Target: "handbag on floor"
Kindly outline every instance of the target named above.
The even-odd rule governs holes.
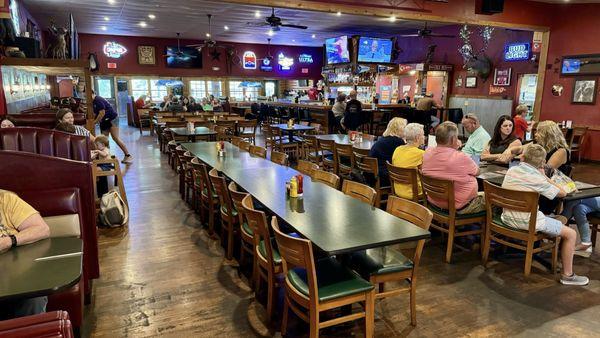
[[[117,189],[113,189],[103,195],[100,201],[100,206],[99,219],[101,224],[110,227],[118,227],[126,225],[128,221],[129,215],[128,207],[120,195]]]

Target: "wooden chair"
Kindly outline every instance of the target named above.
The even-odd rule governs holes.
[[[233,135],[233,129],[230,128],[226,126],[221,126],[217,125],[214,130],[217,132],[217,141],[226,141],[230,142]]]
[[[205,164],[201,164],[196,168],[199,169],[199,177],[201,181],[202,186],[201,197],[201,213],[204,212],[206,213],[206,219],[208,227],[208,233],[211,238],[214,238],[215,221],[215,217],[219,212],[219,197],[216,193],[209,177],[207,166]]]
[[[231,139],[231,144],[237,147],[239,147],[240,142],[242,142],[242,138],[236,136],[232,136]]]
[[[222,242],[226,237],[226,260],[233,260],[233,256],[234,242],[233,244],[234,235],[237,231],[237,226],[239,226],[238,219],[238,212],[233,208],[233,204],[227,188],[226,182],[224,177],[219,176],[217,170],[213,168],[209,173],[209,178],[220,201],[221,229],[221,238]]]
[[[455,205],[454,186],[454,182],[445,180],[437,179],[423,175],[421,178],[424,196],[425,206],[433,212],[433,218],[436,222],[432,223],[431,227],[448,235],[448,241],[446,250],[445,261],[450,264],[452,252],[455,237],[474,235],[481,235],[481,246],[483,249],[484,239],[484,223],[486,220],[486,215],[485,211],[472,214],[457,214]],[[448,210],[439,208],[428,202],[429,198],[446,202],[449,208]],[[458,231],[460,227],[476,223],[481,224],[479,229],[472,230]]]
[[[256,156],[266,159],[267,153],[267,152],[266,148],[258,146],[252,145],[250,145],[250,154]]]
[[[244,141],[240,141],[238,146],[241,151],[251,152],[250,151],[251,143]]]
[[[150,116],[149,109],[138,109],[134,107],[137,111],[138,123],[140,134],[141,135],[143,135],[143,131],[144,127],[148,127],[148,130],[152,131],[152,121]]]
[[[184,175],[185,191],[184,200],[192,205],[196,204],[194,200],[195,195],[193,193],[194,185],[193,174],[193,170],[191,164],[191,160],[196,157],[187,150],[183,155],[184,165],[183,170],[184,168]]]
[[[271,149],[273,150],[276,145],[275,135],[273,133],[272,126],[271,128],[270,124],[266,123],[262,128],[264,137],[265,139],[265,146],[267,149]]]
[[[520,250],[525,251],[525,260],[524,275],[529,277],[534,254],[548,249],[552,249],[552,272],[556,273],[559,237],[550,237],[540,232],[536,232],[536,227],[539,193],[531,191],[520,191],[505,189],[484,181],[484,189],[486,197],[486,223],[485,240],[483,246],[482,260],[485,267],[488,259],[491,241]],[[529,226],[528,230],[522,230],[514,228],[504,223],[499,212],[494,212],[496,208],[500,208],[507,209],[518,212],[529,213]],[[535,247],[537,242],[539,242],[539,246]],[[514,240],[509,242],[508,238]]]
[[[199,213],[201,219],[201,223],[205,221],[204,214],[201,210],[202,191],[204,188],[201,176],[201,171],[200,167],[202,164],[198,158],[194,157],[190,162],[193,184],[193,201],[195,201],[193,207],[195,211]]]
[[[568,144],[571,152],[571,157],[576,152],[578,156],[578,164],[581,160],[581,154],[583,147],[584,142],[588,127],[574,127],[572,131],[571,137]]]
[[[382,186],[380,177],[379,172],[378,162],[377,158],[366,156],[361,152],[353,151],[354,153],[355,163],[354,161],[356,167],[363,175],[368,176],[370,175],[373,180],[372,187],[376,190],[377,194],[377,198],[375,206],[379,208],[387,202],[387,196],[389,195],[391,188],[390,186]]]
[[[321,154],[321,158],[320,163],[322,163],[323,170],[334,172],[336,167],[335,164],[334,152],[335,150],[335,140],[324,140],[318,139],[318,150]]]
[[[597,234],[600,230],[600,212],[593,212],[587,215],[588,221],[589,222],[592,233],[591,234],[592,248],[594,249],[596,245],[597,235]]]
[[[417,203],[422,199],[422,192],[420,188],[420,184],[418,172],[418,168],[403,168],[395,166],[388,162],[386,162],[389,177],[391,185],[391,193],[396,196],[400,197],[395,190],[395,184],[400,184],[407,185],[412,187],[412,197],[410,200]]]
[[[315,171],[319,170],[319,166],[317,164],[303,160],[299,160],[296,169],[300,172],[311,177],[312,178]]]
[[[252,203],[252,196],[247,196],[242,200],[242,205],[249,225],[253,232],[254,246],[254,260],[253,273],[255,290],[258,294],[262,279],[266,281],[268,290],[267,297],[267,315],[270,321],[273,316],[274,308],[276,305],[275,300],[277,296],[277,289],[282,286],[278,281],[282,271],[281,257],[274,240],[271,236],[265,213],[254,209]]]
[[[304,140],[302,144],[303,148],[303,158],[318,165],[322,162],[321,154],[319,151],[318,141],[315,135],[306,135],[302,138]]]
[[[245,258],[247,254],[253,257],[254,253],[254,242],[252,229],[248,223],[244,207],[242,202],[245,197],[251,196],[247,193],[238,191],[236,184],[232,181],[228,186],[229,191],[234,208],[238,215],[238,224],[240,224],[241,249],[240,252],[240,264],[245,263]],[[249,206],[253,208],[252,199],[250,198]]]
[[[274,145],[273,149],[280,152],[286,153],[291,158],[298,158],[299,148],[299,142],[294,141],[290,142],[288,135],[284,135],[281,129],[275,127],[271,127],[271,132],[273,133]]]
[[[340,180],[340,178],[336,175],[330,172],[329,172],[322,170],[315,170],[313,173],[312,180],[315,182],[320,182],[325,184],[337,190],[339,190]]]
[[[334,172],[339,176],[345,180],[351,180],[355,164],[354,165],[353,146],[350,144],[335,144],[334,149],[334,166],[335,164]]]
[[[376,197],[377,193],[374,189],[364,184],[348,180],[343,180],[342,191],[343,193],[359,200],[372,206],[374,206],[376,201]]]
[[[276,151],[271,151],[271,153],[270,160],[273,162],[283,166],[287,166],[288,164],[288,156],[287,154]]]
[[[237,135],[242,138],[245,139],[250,140],[248,141],[253,143],[252,144],[256,145],[256,136],[257,120],[241,120],[237,122]]]
[[[416,299],[417,273],[422,253],[426,239],[418,241],[411,260],[399,251],[391,247],[385,247],[370,249],[352,254],[351,261],[352,267],[360,273],[362,277],[369,280],[376,287],[375,299],[393,296],[408,291],[410,295],[411,324],[416,326]],[[390,196],[387,205],[387,212],[395,216],[418,226],[425,230],[429,229],[433,215],[427,208],[411,201],[394,196]],[[401,287],[385,290],[385,282],[400,282],[408,280],[408,288]]]
[[[286,235],[278,227],[276,218],[273,217],[272,226],[282,259],[283,271],[285,278],[285,296],[281,332],[284,337],[287,333],[288,313],[290,309],[299,317],[310,325],[310,338],[319,337],[319,329],[358,319],[365,318],[365,337],[373,337],[374,331],[374,290],[372,284],[361,278],[331,257],[315,261],[311,241]],[[320,316],[321,312],[346,306],[350,306],[355,303],[362,303],[359,312],[340,316],[322,322]],[[334,289],[334,293],[326,292]]]
[[[97,190],[97,179],[100,177],[105,177],[114,176],[114,183],[118,188],[121,196],[124,202],[128,205],[128,203],[124,184],[122,174],[120,169],[119,160],[113,156],[111,158],[103,160],[93,160],[94,167],[92,172],[93,176],[94,192],[98,191]],[[108,169],[110,170],[103,170],[103,168]]]

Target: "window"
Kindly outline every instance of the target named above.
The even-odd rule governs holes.
[[[240,87],[241,83],[240,81],[229,81],[229,87],[230,97],[234,99],[236,100],[234,101],[244,101],[244,88]]]
[[[9,5],[10,9],[10,13],[14,28],[15,34],[18,38],[21,34],[20,29],[20,23],[19,8],[18,4],[16,0],[11,0]]]
[[[275,82],[265,82],[265,94],[267,97],[276,95],[275,94]]]
[[[221,81],[207,81],[207,89],[208,95],[212,95],[216,98],[219,98],[222,94],[221,85]]]
[[[230,94],[231,98],[233,98],[237,101],[252,100],[256,100],[260,93],[260,87],[256,86],[250,86],[257,83],[261,84],[260,82],[256,82],[244,81],[243,83],[240,81],[229,81],[229,86]]]
[[[197,100],[200,100],[206,97],[207,97],[206,87],[206,83],[205,81],[197,80],[193,80],[189,82],[190,84],[190,92],[189,90],[190,96],[191,96]]]
[[[98,95],[104,98],[110,99],[113,98],[112,85],[112,80],[110,79],[102,79],[98,78],[97,81],[98,91]]]
[[[150,96],[152,100],[153,101],[158,102],[163,100],[164,96],[168,95],[167,87],[163,85],[158,85],[158,80],[150,80]]]
[[[148,80],[146,79],[132,79],[131,82],[132,92],[132,96],[136,99],[143,95],[149,95],[149,87]]]

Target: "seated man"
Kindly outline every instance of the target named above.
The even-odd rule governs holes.
[[[35,242],[48,237],[50,233],[49,228],[38,212],[12,192],[4,190],[0,190],[0,254],[1,254],[15,247]],[[29,299],[21,299],[14,301],[0,303],[0,320],[3,320],[45,312],[47,301],[47,297],[37,297]]]
[[[517,166],[511,167],[508,171],[504,179],[502,186],[503,188],[522,191],[535,191],[549,199],[564,197],[567,193],[545,176],[543,166],[545,162],[546,152],[542,146],[533,144],[524,149],[522,162]],[[552,237],[561,236],[561,248],[562,272],[560,282],[566,285],[587,285],[589,281],[588,277],[575,275],[572,268],[574,251],[576,239],[576,231],[564,225],[562,221],[557,219],[545,216],[538,208],[536,219],[536,231],[542,232]],[[501,218],[504,223],[512,227],[525,230],[529,230],[529,220],[530,214],[525,212],[520,212],[504,209]]]
[[[423,157],[422,171],[423,175],[439,179],[454,181],[454,191],[455,205],[458,214],[467,214],[480,212],[485,209],[485,201],[483,193],[478,193],[478,186],[476,177],[479,173],[479,169],[475,162],[466,154],[457,150],[461,144],[458,138],[458,128],[453,122],[447,121],[438,126],[436,130],[436,139],[437,147],[428,148]],[[428,198],[429,202],[438,207],[444,209],[448,209],[447,202]]]
[[[440,124],[440,120],[437,116],[437,109],[439,108],[435,101],[433,97],[434,97],[433,93],[426,93],[424,97],[420,98],[416,103],[416,109],[420,111],[431,112],[430,121],[431,119],[431,128],[435,128]],[[408,103],[410,103],[410,97],[408,97]]]
[[[464,116],[461,122],[465,129],[470,135],[462,150],[466,154],[472,157],[479,157],[484,149],[487,145],[491,139],[490,135],[488,133],[480,124],[478,117],[473,114],[468,114]]]

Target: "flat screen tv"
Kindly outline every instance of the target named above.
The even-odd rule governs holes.
[[[357,61],[367,63],[390,63],[391,59],[393,44],[391,39],[385,39],[366,37],[360,37],[359,42],[358,52],[358,56]]]
[[[348,47],[348,36],[341,36],[339,37],[326,39],[325,44],[326,56],[327,64],[335,64],[346,63],[350,62],[350,55]]]
[[[170,46],[166,48],[166,54],[169,55],[166,59],[168,68],[202,68],[202,56],[197,49],[189,47],[180,47],[178,54],[178,47],[174,46]]]

